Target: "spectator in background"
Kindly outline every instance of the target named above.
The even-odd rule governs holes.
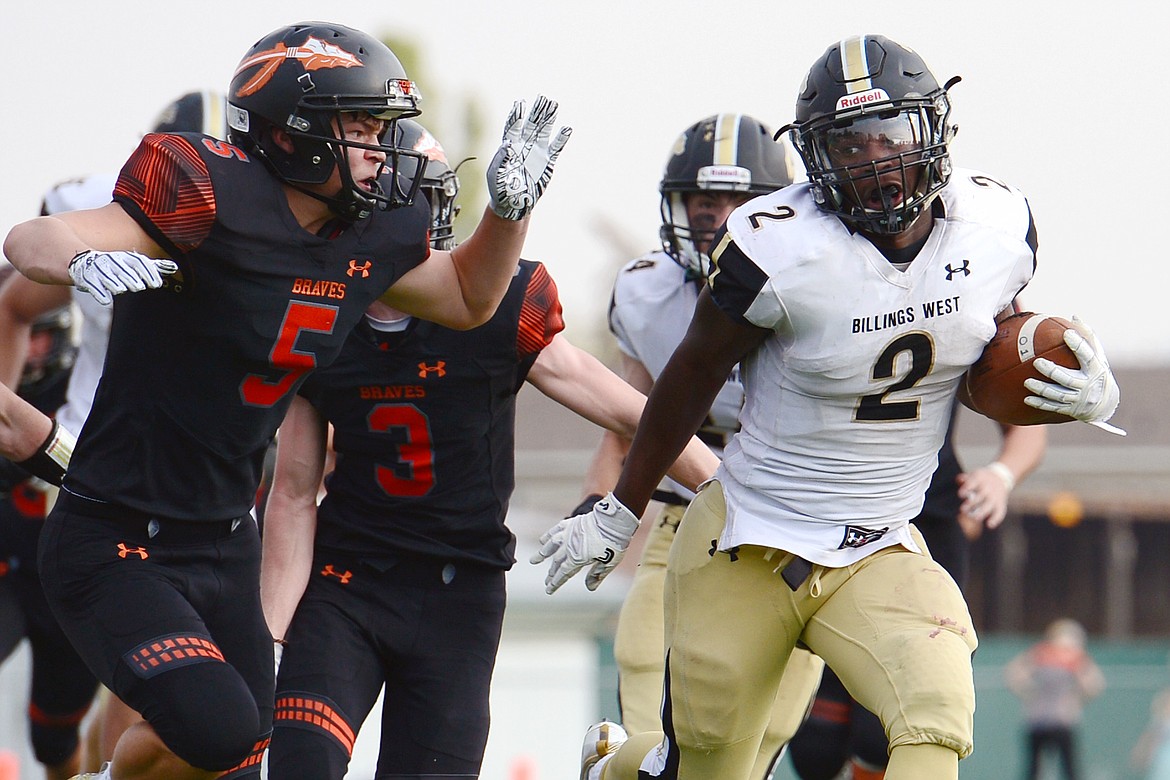
[[[1081,780],[1076,751],[1076,733],[1081,721],[1085,702],[1101,693],[1105,686],[1105,677],[1085,648],[1086,632],[1076,620],[1064,618],[1055,621],[1046,629],[1045,638],[1011,660],[1005,671],[1008,686],[1023,702],[1027,730],[1028,780],[1037,780],[1040,776],[1041,755],[1049,749],[1055,749],[1060,757],[1065,780]]]

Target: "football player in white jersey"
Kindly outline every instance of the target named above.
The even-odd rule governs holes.
[[[100,305],[93,296],[70,286],[41,284],[14,273],[0,291],[0,382],[13,387],[20,376],[33,323],[49,312],[73,304],[81,314],[78,351],[66,392],[66,402],[57,410],[56,419],[65,431],[80,431],[90,410],[105,360],[112,307]],[[226,139],[226,102],[221,94],[207,89],[183,94],[162,109],[151,126],[151,133],[198,132]],[[112,756],[113,748],[122,732],[142,717],[103,688],[99,694],[98,711],[90,721],[83,749],[81,769],[95,771]],[[43,196],[41,216],[83,209],[97,208],[111,202],[117,174],[98,173],[56,184]]]
[[[616,276],[609,314],[610,327],[620,346],[623,378],[646,394],[686,331],[709,269],[708,251],[714,234],[734,208],[755,197],[791,184],[795,173],[791,154],[759,120],[740,113],[722,113],[699,120],[680,134],[670,153],[659,188],[661,199],[661,249],[628,262]],[[619,698],[623,726],[629,734],[660,730],[664,666],[663,645],[663,590],[668,555],[681,517],[694,494],[667,478],[653,496],[663,507],[654,520],[628,594],[619,615],[614,650],[619,676]],[[794,735],[819,680],[824,662],[805,650],[797,650],[789,662],[751,778],[765,778],[780,748]],[[738,416],[744,397],[737,366],[723,384],[698,435],[718,455],[738,426]],[[616,482],[630,442],[608,431],[604,436],[587,475],[585,488],[589,495],[573,514],[588,511]]]
[[[626,549],[643,510],[680,443],[700,426],[732,366],[741,364],[746,403],[719,470],[689,506],[669,559],[666,592],[667,687],[663,734],[624,735],[611,723],[594,728],[582,751],[582,778],[745,778],[751,768],[772,697],[792,649],[801,643],[826,660],[857,701],[880,717],[890,741],[889,780],[953,780],[972,747],[974,627],[954,580],[928,554],[908,521],[919,513],[962,375],[975,360],[1035,268],[1036,235],[1027,201],[1017,189],[981,172],[952,169],[947,146],[953,133],[948,92],[914,51],[881,36],[854,36],[833,45],[815,62],[800,90],[791,135],[811,180],[753,200],[734,211],[713,242],[712,271],[687,333],[654,386],[617,486],[588,513],[564,520],[546,533],[534,561],[552,559],[545,586],[550,593],[587,565],[587,586],[596,587]],[[1096,338],[1086,329],[1065,334],[1081,366],[1071,371],[1038,360],[1038,369],[1052,381],[1029,380],[1029,403],[1098,424],[1112,416],[1121,395]]]

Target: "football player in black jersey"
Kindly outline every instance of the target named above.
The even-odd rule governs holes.
[[[69,374],[65,402],[57,408],[55,418],[68,430],[80,430],[89,411],[104,362],[112,312],[89,295],[69,286],[40,284],[13,272],[0,289],[0,380],[14,388],[20,377],[33,330],[38,320],[72,304],[80,319],[77,335],[78,346],[75,363]],[[227,138],[226,101],[221,94],[208,90],[198,90],[185,93],[162,107],[149,132],[162,133],[197,132],[222,139]],[[82,743],[81,770],[97,771],[110,756],[121,733],[142,718],[103,687],[100,691]],[[61,212],[102,206],[110,202],[116,179],[115,173],[99,173],[60,182],[45,192],[39,212],[43,216]]]
[[[10,590],[15,613],[0,615],[0,621],[17,628],[0,641],[0,661],[8,657],[22,638],[28,638],[31,655],[31,682],[26,706],[29,734],[35,757],[44,768],[46,780],[64,780],[78,771],[81,756],[79,728],[97,689],[97,681],[58,626],[46,604],[36,568],[37,538],[55,489],[8,460],[0,459],[0,589]],[[30,323],[30,333],[22,372],[14,384],[19,396],[50,415],[62,404],[77,349],[72,339],[72,315],[68,306],[48,312]],[[8,267],[0,271],[0,279],[13,269]],[[15,696],[8,704],[16,705]]]
[[[471,328],[490,318],[514,274],[531,209],[543,191],[570,130],[552,131],[557,105],[541,97],[527,114],[518,102],[506,122],[503,143],[487,170],[491,203],[472,238],[452,252],[430,250],[426,204],[416,194],[418,179],[380,176],[416,154],[393,146],[395,122],[419,112],[417,90],[390,49],[371,35],[339,25],[315,22],[280,28],[257,41],[246,53],[228,87],[229,142],[195,134],[148,134],[122,169],[111,205],[23,222],[7,234],[4,253],[22,273],[40,282],[72,284],[108,303],[116,297],[105,371],[59,499],[41,537],[40,562],[46,594],[65,631],[101,681],[147,719],[123,734],[107,776],[177,780],[257,776],[270,731],[274,683],[272,645],[259,600],[260,541],[250,511],[265,452],[299,385],[310,371],[335,359],[347,334],[379,296],[401,310],[458,328]]]
[[[630,436],[645,399],[591,356],[566,342],[556,286],[542,264],[523,260],[500,307],[488,323],[471,331],[455,331],[375,304],[351,334],[336,362],[306,379],[280,431],[276,473],[267,509],[262,584],[265,609],[273,634],[286,640],[279,669],[274,730],[268,765],[271,780],[340,780],[346,773],[356,735],[385,683],[377,777],[477,778],[489,732],[488,697],[505,607],[505,573],[514,563],[515,537],[504,523],[514,484],[515,397],[525,381],[587,419]],[[432,240],[449,242],[457,181],[435,139],[416,123],[402,119],[403,143],[430,154],[424,189],[432,206]],[[692,486],[711,475],[717,460],[696,438],[678,466],[680,479]],[[326,451],[327,423],[332,423],[336,463],[319,509],[316,505]]]

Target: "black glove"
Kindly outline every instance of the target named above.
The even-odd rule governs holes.
[[[570,513],[566,518],[572,517],[583,514],[589,513],[597,502],[605,497],[600,494],[590,494],[574,509]]]

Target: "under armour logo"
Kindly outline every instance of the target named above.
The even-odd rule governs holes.
[[[348,584],[352,576],[352,572],[347,569],[344,573],[340,573],[335,570],[332,564],[326,564],[322,571],[320,573],[321,576],[333,576],[338,578],[342,584]]]
[[[850,548],[858,548],[878,540],[888,532],[888,527],[876,530],[852,526],[845,526],[843,540],[837,549]]]
[[[607,564],[613,561],[616,555],[615,551],[611,548],[607,547],[602,555],[596,556],[595,555],[594,560],[603,564]]]
[[[439,359],[434,366],[428,366],[424,361],[418,364],[419,370],[418,374],[420,378],[426,378],[431,373],[435,373],[439,378],[444,377],[446,373],[445,366],[445,361]]]
[[[946,273],[946,277],[947,281],[953,281],[954,275],[961,272],[965,276],[970,276],[969,264],[969,260],[964,259],[959,267],[954,268],[949,264],[945,265]]]
[[[118,546],[118,557],[125,559],[131,554],[135,554],[140,556],[140,560],[144,560],[150,557],[145,547],[129,548],[123,543],[119,541]]]
[[[368,278],[370,274],[369,270],[372,266],[372,261],[366,260],[363,265],[359,265],[355,259],[349,259],[349,267],[346,272],[348,277],[353,277],[359,272],[362,278]]]

